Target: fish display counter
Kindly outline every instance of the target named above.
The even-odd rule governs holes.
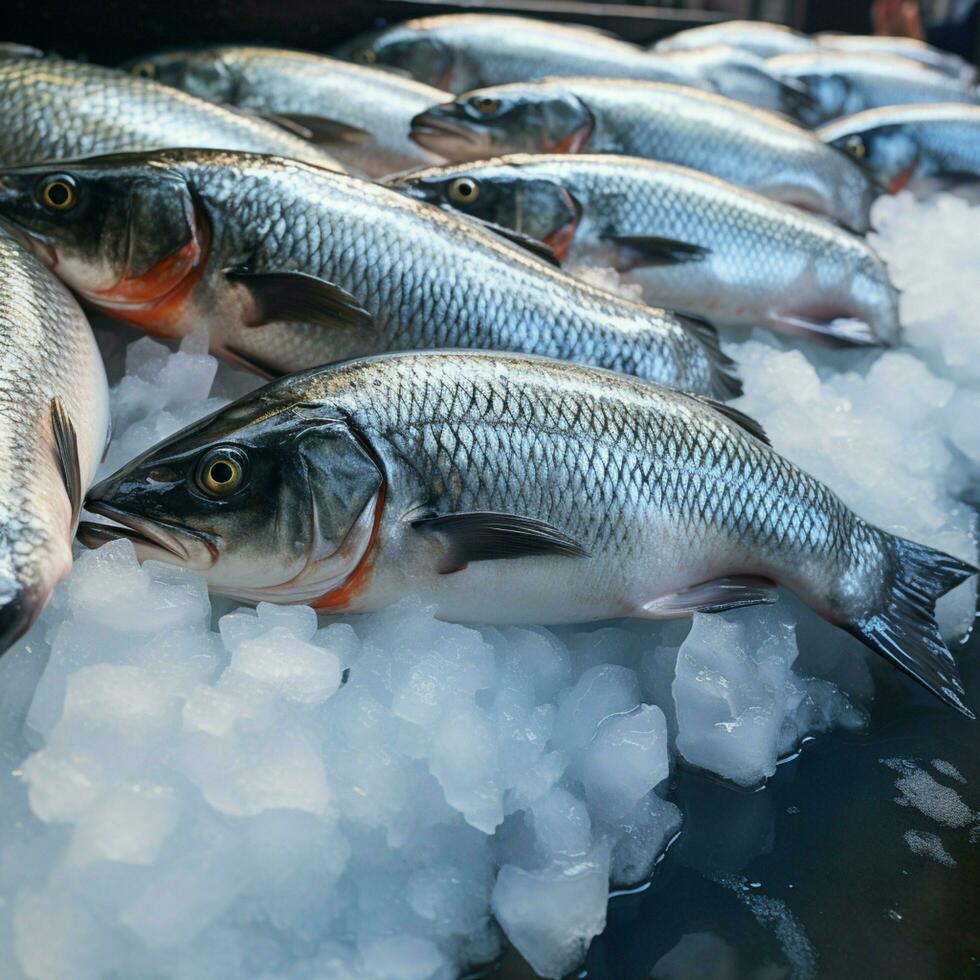
[[[193,45],[167,43],[168,20],[142,38],[80,50],[34,28],[0,44],[0,580],[0,976],[14,980],[201,977],[390,980],[561,978],[940,978],[966,975],[978,962],[972,902],[980,879],[977,597],[980,353],[974,293],[980,270],[980,113],[971,65],[925,44],[797,32],[781,25],[694,17],[648,47],[577,25],[485,12],[374,21],[346,6],[308,19],[308,38],[283,43],[296,19],[288,3],[231,27],[220,10]]]

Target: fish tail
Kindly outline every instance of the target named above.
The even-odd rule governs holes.
[[[0,654],[6,651],[31,625],[41,605],[34,590],[21,588],[12,582],[8,583],[5,576],[0,573],[0,588],[2,595],[0,602]]]
[[[734,371],[735,363],[721,348],[717,331],[713,324],[702,318],[688,314],[678,316],[686,330],[695,337],[703,349],[709,364],[710,377],[709,382],[711,389],[708,394],[720,401],[726,401],[740,396],[743,392],[742,382]]]
[[[972,719],[976,717],[964,702],[965,692],[955,661],[942,636],[935,619],[935,602],[978,571],[976,567],[938,550],[881,532],[886,568],[882,607],[843,625],[851,633],[948,704]]]

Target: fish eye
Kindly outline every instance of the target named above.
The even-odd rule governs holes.
[[[199,488],[207,495],[213,497],[227,497],[241,486],[245,478],[246,460],[244,453],[232,447],[222,447],[211,451],[203,457],[197,469],[196,482]]]
[[[473,179],[466,177],[462,177],[454,180],[448,185],[448,195],[451,202],[458,205],[469,205],[475,203],[479,196],[480,192],[479,184]]]
[[[479,113],[485,115],[490,115],[497,112],[500,108],[502,103],[500,99],[484,96],[475,96],[470,101],[470,105]]]
[[[133,65],[131,69],[131,73],[136,76],[142,78],[151,79],[156,76],[156,68],[154,64],[144,60]]]
[[[374,65],[377,61],[377,56],[373,49],[369,48],[365,48],[356,52],[353,57],[353,60],[358,63],[368,65]]]
[[[864,141],[860,135],[855,134],[848,137],[844,143],[844,147],[847,152],[858,159],[863,159],[866,154],[866,147]]]
[[[46,208],[56,211],[66,211],[72,208],[77,202],[77,193],[75,180],[70,175],[59,175],[52,177],[46,178],[39,187],[38,195],[41,202]]]

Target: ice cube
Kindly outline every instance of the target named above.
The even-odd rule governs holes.
[[[339,688],[341,681],[341,670],[338,657],[300,638],[285,625],[269,627],[261,635],[245,641],[236,648],[231,658],[231,669],[267,684],[288,700],[301,704],[314,705],[322,703]]]

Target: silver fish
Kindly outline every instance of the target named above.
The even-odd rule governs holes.
[[[717,48],[710,52],[651,53],[587,27],[556,24],[524,17],[511,17],[489,14],[462,14],[423,18],[402,23],[348,43],[341,50],[359,62],[396,69],[416,79],[457,93],[480,87],[553,77],[582,76],[634,79],[685,85],[716,92],[766,108],[793,113],[807,97],[804,86],[778,80],[766,72],[763,61],[732,50]]]
[[[851,154],[873,169],[881,181],[895,194],[912,179],[931,176],[974,179],[980,177],[980,106],[947,103],[897,106],[872,109],[829,123],[816,132],[820,139]]]
[[[767,59],[764,64],[770,73],[788,84],[797,83],[805,85],[814,102],[815,109],[811,112],[803,111],[807,122],[818,124],[845,115],[880,106],[928,102],[945,102],[976,103],[976,94],[972,87],[946,75],[904,58],[853,52],[822,51],[810,54],[790,55]]]
[[[824,49],[869,54],[882,54],[909,59],[968,84],[976,81],[976,68],[958,55],[940,49],[914,38],[877,35],[859,35],[836,33],[821,33],[814,36],[814,40]]]
[[[267,386],[167,440],[92,489],[85,506],[117,525],[86,525],[79,534],[89,546],[121,536],[133,540],[138,554],[200,569],[214,591],[247,600],[310,604],[322,612],[376,611],[407,594],[419,595],[445,619],[491,623],[565,623],[624,616],[669,619],[775,601],[777,584],[795,593],[820,615],[854,635],[967,715],[957,669],[933,619],[935,599],[977,571],[971,564],[868,525],[826,487],[771,450],[759,425],[738,412],[692,396],[595,369],[542,359],[477,352],[431,352],[385,356],[319,369]]]
[[[780,331],[827,337],[850,343],[893,343],[899,330],[897,294],[879,257],[863,240],[823,220],[693,170],[634,158],[584,154],[574,155],[510,156],[484,162],[418,171],[393,180],[390,184],[422,200],[507,226],[547,243],[563,260],[613,266],[643,284],[648,295],[671,308],[693,311],[719,325],[765,325]]]
[[[763,21],[733,20],[683,30],[664,38],[653,45],[653,51],[664,52],[698,49],[706,46],[720,44],[741,48],[763,58],[811,51],[817,49],[817,43],[810,37],[784,26]]]
[[[21,230],[62,279],[97,309],[155,333],[176,338],[207,324],[213,351],[268,377],[366,353],[436,347],[475,347],[543,353],[610,368],[720,396],[731,395],[739,386],[709,324],[636,303],[581,283],[474,222],[419,203],[383,186],[280,158],[215,151],[179,150],[144,154],[122,154],[59,165],[46,164],[0,171],[0,216]]]
[[[676,86],[625,80],[569,78],[485,88],[459,95],[454,102],[432,108],[412,120],[413,137],[423,146],[457,163],[513,152],[547,153],[562,152],[612,153],[640,157],[688,167],[725,179],[771,198],[829,216],[856,231],[867,230],[869,207],[878,190],[869,174],[852,159],[820,142],[813,134],[775,115],[716,95]]]
[[[375,178],[417,166],[431,165],[438,160],[409,139],[409,122],[415,114],[450,97],[444,91],[392,74],[329,57],[297,51],[253,46],[218,46],[165,52],[139,58],[128,65],[131,73],[181,89],[192,95],[262,115],[305,132],[348,168]]]
[[[93,478],[108,435],[108,392],[101,358],[85,315],[63,285],[50,275],[24,247],[0,230],[0,652],[4,651],[28,628],[40,612],[55,584],[68,573],[72,562],[71,545],[83,496]]]
[[[177,146],[198,146],[281,154],[336,170],[342,169],[325,151],[269,122],[229,110],[168,87],[112,69],[58,58],[0,58],[0,166],[72,158],[94,154]]]

